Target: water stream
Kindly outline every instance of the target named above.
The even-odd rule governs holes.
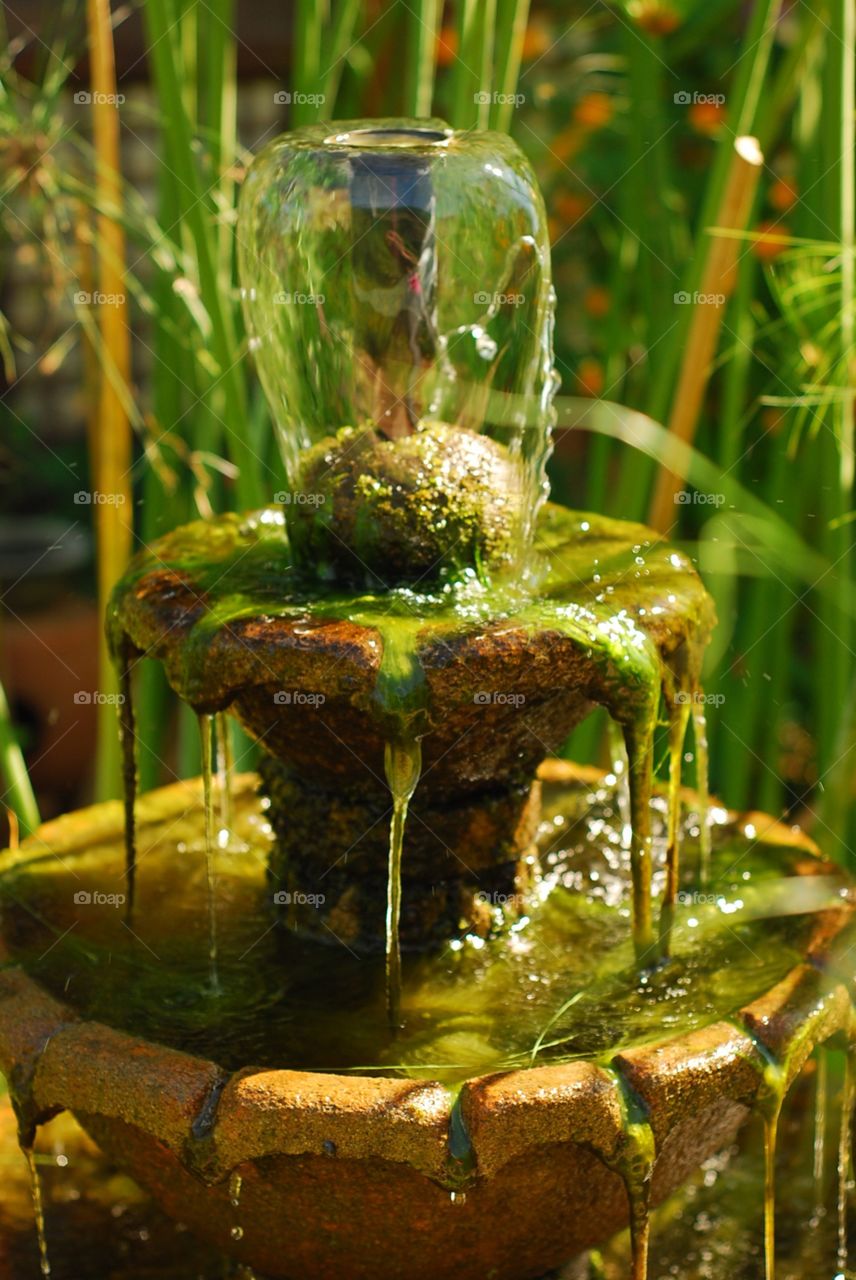
[[[216,802],[212,756],[212,739],[214,720],[211,715],[203,714],[198,717],[201,743],[201,760],[203,791],[204,837],[207,897],[209,980],[213,992],[219,991],[218,956],[217,862],[216,857],[218,847],[217,828],[218,807]]]
[[[125,639],[116,646],[116,663],[118,671],[120,696],[119,709],[119,725],[122,772],[126,862],[125,860],[126,913],[129,920],[133,915],[136,884],[136,852],[135,809],[138,777],[137,768],[136,737],[132,671],[133,663],[132,648]]]
[[[34,1148],[30,1145],[22,1145],[22,1150],[26,1160],[28,1169],[34,1218],[38,1248],[40,1272],[43,1277],[50,1277],[51,1270],[45,1221],[43,1192],[41,1176]]]
[[[418,739],[404,739],[386,743],[384,762],[386,777],[393,803],[389,837],[389,857],[385,930],[385,954],[388,1015],[391,1027],[399,1028],[401,1016],[401,957],[399,933],[401,901],[402,859],[408,806],[418,783],[421,770],[421,746]]]
[[[839,1141],[837,1156],[837,1263],[839,1276],[846,1277],[848,1262],[848,1247],[847,1218],[849,1182],[852,1163],[852,1136],[854,1097],[854,1052],[851,1044],[846,1055],[841,1097]]]
[[[661,904],[659,950],[661,960],[668,957],[671,945],[671,936],[680,875],[680,831],[682,767],[684,746],[689,718],[690,708],[686,701],[672,703],[669,709],[669,760],[667,850],[667,875]],[[706,815],[702,814],[701,822],[706,823]]]

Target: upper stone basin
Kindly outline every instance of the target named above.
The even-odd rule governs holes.
[[[475,581],[457,591],[402,589],[372,595],[334,594],[302,589],[292,571],[283,517],[278,509],[193,523],[167,535],[137,557],[114,594],[109,626],[117,648],[125,634],[136,651],[159,659],[178,695],[200,712],[232,708],[267,750],[312,785],[350,785],[383,790],[383,742],[406,721],[415,721],[424,740],[422,789],[449,796],[531,780],[535,770],[595,703],[603,703],[618,720],[628,722],[659,696],[661,680],[696,670],[713,622],[712,604],[688,558],[645,527],[548,506],[539,520],[535,548],[542,563],[536,597],[531,600],[512,587],[485,590]]]

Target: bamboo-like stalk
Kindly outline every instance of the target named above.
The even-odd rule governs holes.
[[[456,10],[457,53],[452,69],[451,122],[455,127],[462,129],[488,126],[491,92],[491,67],[485,56],[485,48],[489,42],[492,51],[492,19],[495,14],[495,0],[458,0]]]
[[[292,76],[293,82],[290,118],[292,127],[296,127],[313,122],[318,116],[317,104],[312,99],[323,92],[321,55],[322,45],[322,35],[329,22],[329,5],[327,0],[296,0],[294,30],[294,55]]]
[[[126,385],[130,382],[131,352],[124,279],[125,237],[119,213],[122,201],[120,170],[119,118],[113,41],[109,0],[87,0],[87,19],[91,58],[91,85],[93,104],[93,131],[96,160],[98,282],[105,299],[117,299],[97,307],[98,325],[103,347],[117,375]],[[99,609],[103,617],[111,589],[126,565],[132,545],[132,516],[130,474],[132,450],[130,423],[123,400],[102,361],[100,372],[97,427],[94,433],[91,467],[92,482],[101,500],[94,503],[98,559],[97,572]],[[96,766],[96,796],[101,799],[118,793],[120,773],[115,707],[107,700],[99,703]],[[99,650],[99,683],[101,694],[118,695],[118,682],[103,634]]]
[[[698,296],[692,300],[692,315],[679,376],[667,427],[677,439],[689,443],[693,440],[724,315],[724,304],[713,303],[711,299],[727,298],[733,292],[739,243],[734,237],[714,235],[710,242],[702,274]],[[764,159],[756,139],[750,136],[740,136],[734,142],[732,161],[717,220],[718,229],[741,231],[745,229]],[[660,471],[650,513],[650,523],[659,531],[668,531],[675,523],[675,497],[682,486],[683,477],[668,471]]]
[[[348,53],[353,45],[357,23],[361,10],[361,0],[340,0],[333,29],[333,37],[329,47],[329,59],[327,67],[322,78],[324,100],[319,109],[319,118],[328,119],[337,114],[335,108],[342,76]],[[326,61],[328,52],[326,48],[322,61]]]
[[[438,31],[440,15],[440,0],[418,0],[415,10],[409,14],[408,49],[408,60],[405,102],[405,116],[426,117],[431,115],[436,65]]]
[[[496,50],[496,68],[494,79],[498,94],[491,107],[490,127],[501,132],[509,132],[514,106],[513,98],[518,85],[523,46],[530,7],[530,0],[500,0],[497,13]]]
[[[854,199],[856,128],[854,117],[854,81],[856,64],[854,0],[834,0],[830,25],[835,40],[829,44],[829,67],[824,82],[821,130],[827,153],[827,223],[834,228],[841,245],[841,303],[836,336],[837,358],[834,379],[841,389],[829,421],[821,428],[818,447],[823,469],[821,483],[825,483],[824,548],[835,565],[837,600],[820,602],[824,625],[818,635],[818,668],[822,675],[818,691],[818,752],[823,790],[820,806],[825,826],[839,841],[834,853],[844,860],[850,853],[849,829],[852,822],[853,745],[847,713],[852,681],[853,621],[848,615],[850,570],[853,562],[852,531],[846,522],[853,504],[853,396],[846,391],[853,386],[854,336]]]
[[[162,104],[165,159],[173,181],[173,194],[178,216],[187,225],[201,301],[211,322],[210,346],[220,371],[215,381],[222,409],[219,422],[213,414],[208,414],[211,436],[205,447],[214,454],[220,452],[223,424],[230,434],[230,444],[238,459],[239,471],[236,482],[237,501],[246,509],[259,501],[259,484],[256,466],[258,460],[244,444],[247,421],[247,397],[243,371],[239,364],[239,352],[231,276],[220,270],[216,229],[206,198],[193,147],[193,125],[181,90],[183,81],[178,50],[181,34],[172,18],[167,0],[147,0],[145,12],[155,86]]]
[[[782,0],[760,0],[753,6],[736,63],[735,77],[728,99],[731,134],[725,136],[720,144],[706,189],[698,224],[701,229],[714,225],[731,165],[732,137],[756,133],[755,112],[761,98]],[[687,322],[679,315],[679,321],[666,341],[665,350],[646,408],[655,420],[662,420],[667,411],[675,375],[684,345]],[[688,265],[681,283],[682,290],[691,294],[699,290],[703,263],[703,256],[696,252]]]
[[[0,767],[5,793],[2,804],[13,813],[17,820],[19,836],[23,837],[34,831],[41,822],[37,802],[31,786],[23,756],[16,738],[4,689],[0,683]]]

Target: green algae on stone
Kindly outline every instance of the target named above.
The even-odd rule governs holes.
[[[360,585],[385,585],[432,580],[473,567],[482,576],[509,566],[519,558],[521,483],[517,466],[506,448],[486,435],[438,422],[426,424],[412,434],[392,441],[371,427],[346,427],[311,448],[301,460],[293,491],[287,495],[286,520],[296,561],[307,576]]]
[[[114,650],[127,638],[136,651],[162,660],[172,686],[196,711],[218,711],[231,705],[250,732],[310,786],[336,787],[361,783],[372,793],[383,791],[383,744],[416,736],[422,739],[427,789],[451,803],[464,794],[519,788],[595,703],[603,705],[622,728],[630,755],[636,943],[640,963],[654,960],[648,818],[654,732],[661,692],[672,706],[679,691],[693,698],[703,651],[713,619],[710,601],[689,560],[643,527],[546,506],[538,519],[534,559],[525,586],[508,579],[487,586],[472,567],[456,581],[372,591],[305,583],[295,571],[283,514],[273,509],[189,525],[168,535],[136,559],[115,592],[108,622]]]
[[[277,889],[264,870],[272,836],[252,777],[236,785],[234,822],[246,852],[215,851],[219,891],[220,994],[209,987],[207,883],[202,794],[198,785],[187,784],[143,795],[137,808],[140,860],[151,872],[139,878],[135,937],[125,928],[121,906],[110,899],[122,881],[122,807],[114,803],[61,819],[0,863],[3,934],[9,957],[79,1013],[178,1049],[210,1056],[227,1071],[248,1065],[425,1077],[453,1084],[475,1074],[582,1058],[608,1062],[625,1047],[678,1036],[736,1013],[783,979],[805,953],[824,903],[838,904],[844,880],[798,874],[811,855],[757,838],[718,810],[713,824],[716,901],[677,907],[673,960],[642,979],[636,970],[628,926],[627,866],[616,794],[601,782],[545,782],[545,812],[539,838],[543,876],[527,898],[527,911],[510,932],[483,940],[469,934],[430,954],[404,956],[403,1029],[393,1036],[387,1022],[383,956],[356,958],[344,944],[321,947],[273,924]],[[811,895],[814,914],[757,914],[785,892]],[[659,875],[664,850],[666,807],[661,801],[655,812]],[[698,848],[689,840],[688,872]],[[93,900],[83,907],[74,901],[81,892]],[[684,878],[690,898],[698,882]]]

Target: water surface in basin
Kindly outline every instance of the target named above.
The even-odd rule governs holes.
[[[0,867],[3,933],[12,957],[82,1014],[163,1043],[213,1058],[227,1069],[260,1066],[398,1074],[441,1080],[451,1086],[472,1074],[572,1057],[610,1057],[621,1045],[671,1036],[728,1015],[779,981],[797,960],[816,911],[840,899],[845,884],[834,875],[795,876],[806,853],[760,840],[764,832],[730,821],[723,810],[712,809],[713,849],[709,881],[698,884],[698,815],[685,816],[685,872],[679,896],[671,960],[641,973],[635,964],[627,886],[627,837],[616,787],[594,781],[544,784],[544,811],[539,835],[541,871],[521,918],[486,941],[463,934],[436,952],[405,956],[401,1031],[387,1025],[383,958],[358,958],[330,932],[329,947],[303,939],[276,921],[275,895],[282,892],[266,871],[271,835],[251,776],[237,780],[229,841],[217,853],[219,986],[212,990],[209,969],[208,890],[200,788],[194,784],[149,794],[140,801],[138,902],[130,923],[123,910],[124,857],[119,806],[101,807],[79,825],[80,842],[56,855],[34,843]],[[664,876],[666,800],[656,798],[654,893]]]

